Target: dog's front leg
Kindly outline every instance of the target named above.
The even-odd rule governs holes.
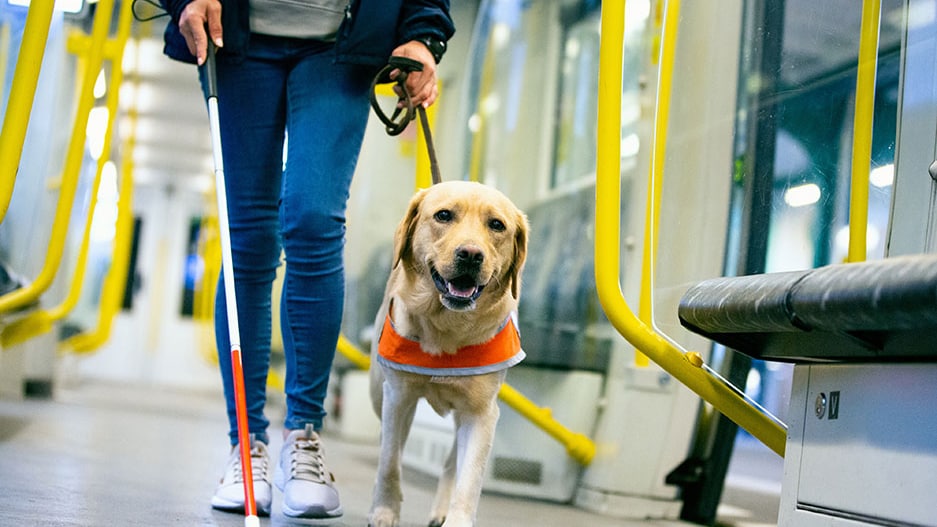
[[[444,527],[469,527],[473,526],[482,488],[484,473],[492,446],[496,426],[499,416],[499,409],[493,399],[486,409],[477,414],[464,414],[456,416],[456,442],[458,459],[456,481],[452,499]]]
[[[401,484],[402,452],[413,419],[418,398],[402,390],[402,386],[393,387],[390,381],[385,379],[383,392],[381,448],[371,510],[369,516],[369,527],[394,527],[398,525],[402,498]]]
[[[441,474],[439,480],[431,511],[431,515],[429,527],[440,527],[444,524],[449,508],[453,487],[455,482],[457,466],[458,442],[454,440],[449,454],[445,463]]]

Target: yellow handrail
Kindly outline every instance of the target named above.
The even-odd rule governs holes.
[[[546,432],[560,443],[566,447],[569,456],[584,466],[589,465],[595,456],[596,447],[593,441],[583,434],[571,431],[553,418],[550,409],[538,406],[505,382],[501,387],[498,395],[503,402]]]
[[[867,233],[871,148],[880,18],[881,0],[863,0],[856,86],[851,167],[851,181],[849,223],[849,239],[847,262],[860,262],[866,260],[867,248]]]
[[[96,327],[89,331],[74,335],[62,343],[62,348],[78,352],[93,351],[109,339],[113,320],[120,308],[124,297],[134,225],[132,207],[133,168],[132,155],[135,142],[135,118],[132,118],[130,133],[125,141],[122,157],[117,216],[111,263],[105,278],[100,297],[98,318]],[[120,89],[123,82],[123,55],[129,38],[133,20],[133,2],[122,2],[120,8],[116,37],[108,51],[112,74],[107,100],[107,106],[109,114],[101,156],[99,160],[93,192],[96,192],[105,160],[109,158],[114,123],[117,119]],[[85,234],[86,240],[90,236],[91,220],[89,216]],[[64,304],[58,314],[63,316],[72,308]],[[73,302],[78,300],[79,286]]]
[[[751,433],[779,455],[784,456],[786,433],[783,427],[751,406],[739,395],[703,368],[693,366],[682,351],[645,325],[629,308],[622,293],[620,281],[620,212],[621,190],[620,159],[620,134],[623,43],[625,4],[624,0],[604,0],[602,4],[598,106],[598,123],[595,244],[595,271],[598,296],[607,316],[616,329],[634,346],[729,418]]]
[[[53,14],[54,0],[35,0],[30,3],[25,23],[21,44],[0,137],[0,222],[5,218],[13,191],[34,99],[38,79]]]
[[[367,354],[361,351],[342,334],[340,334],[337,346],[337,350],[354,364],[358,368],[366,370],[370,368],[370,356]]]
[[[61,349],[82,353],[93,351],[109,340],[114,317],[121,307],[126,285],[126,280],[128,271],[134,222],[132,206],[133,182],[133,167],[131,154],[133,141],[127,141],[128,148],[122,162],[118,204],[118,214],[111,263],[102,288],[97,326],[90,331],[74,335],[61,343]]]
[[[94,102],[93,88],[103,60],[103,48],[108,33],[113,12],[114,0],[99,0],[92,27],[91,46],[80,88],[77,110],[62,175],[57,206],[44,264],[37,278],[25,287],[15,290],[0,297],[0,314],[26,305],[35,301],[51,285],[62,259],[74,197],[77,189],[83,157],[88,117]]]
[[[217,364],[218,360],[215,339],[213,320],[218,281],[221,271],[221,253],[217,214],[214,210],[217,206],[214,199],[208,199],[213,212],[203,217],[199,227],[198,253],[203,266],[196,286],[193,309],[193,319],[198,322],[198,343],[197,347],[202,357],[210,364]]]
[[[104,168],[109,160],[114,127],[117,117],[120,89],[123,77],[122,67],[123,51],[129,36],[132,12],[128,2],[122,5],[116,44],[106,50],[107,57],[112,65],[112,75],[106,101],[108,116],[102,148],[102,153],[98,159],[96,171],[92,184],[88,209],[82,240],[68,293],[60,304],[47,310],[38,310],[4,327],[0,333],[0,342],[5,347],[12,346],[51,330],[54,322],[60,320],[73,310],[81,296],[90,245],[91,232],[100,184]],[[87,36],[78,38],[87,41]]]
[[[638,310],[638,317],[649,326],[653,324],[653,291],[658,242],[659,225],[663,182],[663,172],[666,154],[667,134],[669,121],[670,101],[680,4],[678,0],[671,0],[667,5],[663,26],[660,53],[661,57],[659,66],[660,72],[657,87],[657,102],[652,144],[653,152],[648,175],[648,191],[644,237],[645,241],[642,262],[642,277]],[[638,351],[635,355],[635,365],[639,367],[649,367],[649,361],[647,356]]]

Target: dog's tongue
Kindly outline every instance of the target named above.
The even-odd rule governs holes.
[[[450,281],[447,285],[448,293],[453,296],[467,298],[471,297],[476,292],[477,286],[473,285],[469,287],[461,287],[451,282]]]

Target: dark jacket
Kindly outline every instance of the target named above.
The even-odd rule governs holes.
[[[427,37],[445,42],[454,34],[455,29],[449,13],[449,0],[350,0],[336,38],[335,53],[338,62],[368,65],[377,67],[385,65],[394,48],[411,40]],[[243,59],[249,40],[249,0],[222,0],[222,20],[224,45],[223,52],[219,52],[218,59],[238,61]],[[196,60],[190,53],[178,26],[179,17],[190,0],[159,0],[171,17],[164,34],[164,53],[174,59],[195,64]]]

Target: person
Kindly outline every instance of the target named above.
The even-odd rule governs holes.
[[[271,319],[271,288],[282,251],[286,266],[280,313],[286,365],[284,438],[273,480],[283,494],[283,513],[289,517],[324,518],[342,515],[341,500],[325,463],[319,434],[325,413],[323,405],[343,313],[345,212],[351,182],[369,114],[370,80],[392,55],[421,61],[424,70],[408,75],[405,82],[413,104],[428,107],[437,98],[436,66],[455,30],[446,0],[161,0],[170,16],[164,35],[164,53],[171,58],[201,65],[207,58],[209,38],[217,47],[217,95],[247,405],[257,512],[269,515],[272,501],[265,395],[270,353]],[[215,331],[229,421],[231,456],[211,502],[216,510],[243,511],[244,505],[223,283],[219,285],[215,308]],[[205,68],[199,68],[202,85],[206,89]]]

